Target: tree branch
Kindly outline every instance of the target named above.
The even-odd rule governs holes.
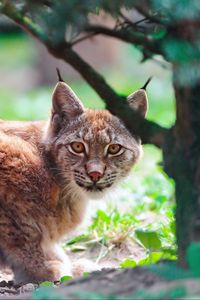
[[[136,112],[130,109],[123,96],[119,96],[107,83],[103,77],[86,62],[72,49],[70,44],[63,40],[59,45],[48,39],[48,37],[44,31],[37,25],[33,23],[31,19],[26,17],[17,10],[15,6],[8,1],[5,1],[6,5],[2,9],[3,13],[5,14],[13,20],[25,30],[30,33],[45,45],[51,54],[58,58],[63,60],[71,65],[94,89],[106,104],[106,108],[123,120],[125,124],[133,135],[139,135],[142,139],[143,143],[151,143],[161,148],[164,141],[164,137],[168,130],[153,122],[145,120]]]
[[[12,20],[17,23],[20,27],[26,31],[27,31],[37,38],[43,43],[47,43],[48,38],[46,34],[43,31],[37,24],[33,23],[31,19],[27,16],[23,15],[19,9],[15,9],[17,8],[8,0],[5,0],[0,2],[1,6],[0,7],[0,11]]]
[[[96,33],[97,34],[101,34],[117,38],[125,42],[142,46],[145,49],[153,53],[162,54],[162,51],[160,47],[161,43],[155,40],[151,37],[147,35],[145,35],[141,32],[135,30],[135,31],[122,28],[118,29],[114,29],[99,25],[88,25],[85,29],[85,31],[90,32]]]
[[[126,16],[121,12],[119,12],[119,14],[124,21],[124,24],[128,24],[130,26],[135,29],[136,28],[137,28],[139,24],[144,22],[149,20],[145,17],[135,22],[133,22]]]
[[[90,33],[88,34],[78,38],[71,42],[70,43],[71,46],[73,46],[81,42],[91,38],[97,35],[97,33]]]

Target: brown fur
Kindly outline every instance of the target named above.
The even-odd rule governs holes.
[[[53,101],[52,116],[48,122],[30,122],[0,121],[0,256],[2,264],[10,266],[14,272],[16,282],[21,282],[51,280],[58,280],[62,275],[71,275],[71,268],[67,257],[58,245],[66,235],[82,221],[88,198],[101,194],[105,190],[127,174],[133,164],[138,160],[140,153],[140,143],[133,138],[119,119],[113,116],[107,111],[85,110],[80,102],[69,87],[63,83],[58,83],[53,95]],[[74,155],[69,148],[71,142],[78,139],[85,143],[89,152],[83,155]],[[111,157],[105,156],[105,150],[108,144],[113,142],[122,144],[124,151],[121,155]],[[91,169],[103,173],[102,177],[96,185],[92,183],[88,174]]]

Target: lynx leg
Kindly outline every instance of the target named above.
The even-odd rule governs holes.
[[[58,252],[50,250],[45,253],[41,247],[31,245],[30,248],[31,252],[27,251],[27,248],[23,247],[20,249],[15,249],[15,257],[10,257],[13,261],[12,265],[14,273],[14,279],[15,283],[39,282],[47,280],[50,281],[55,281],[59,280],[62,276],[67,275],[71,275],[70,264],[68,258],[64,253]]]
[[[22,231],[18,228],[18,230],[14,229],[10,223],[9,226],[5,227],[5,230],[0,231],[0,254],[4,261],[5,265],[10,266],[14,273],[14,280],[16,283],[39,282],[47,280],[50,281],[54,281],[59,280],[61,276],[67,275],[71,275],[71,269],[69,261],[63,250],[59,246],[55,245],[49,245],[45,247],[41,245],[41,237],[36,234],[34,237],[34,231],[31,232],[29,227],[29,234]]]
[[[54,281],[59,280],[62,276],[71,274],[71,270],[69,261],[63,250],[59,246],[52,244],[50,240],[45,243],[43,242],[44,235],[36,224],[31,221],[29,222],[28,216],[24,215],[19,215],[13,212],[11,213],[7,210],[2,210],[0,204],[0,260],[3,260],[4,264],[10,267],[14,273],[14,280],[16,283],[39,282],[47,280],[50,281]]]

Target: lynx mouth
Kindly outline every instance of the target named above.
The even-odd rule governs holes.
[[[93,186],[86,187],[87,192],[88,191],[95,192],[100,192],[104,189],[95,185],[91,185]]]
[[[75,182],[82,188],[88,192],[101,192],[107,188],[108,188],[113,184],[109,184],[104,186],[103,187],[98,185],[95,183],[92,184],[88,186],[86,186],[82,183],[78,181]]]

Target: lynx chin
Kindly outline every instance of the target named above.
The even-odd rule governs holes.
[[[126,176],[134,164],[138,161],[141,151],[141,143],[139,137],[133,137],[119,119],[106,110],[100,110],[86,109],[70,87],[64,81],[59,81],[54,90],[52,98],[52,108],[50,118],[47,122],[43,121],[32,122],[0,121],[0,261],[2,267],[7,266],[12,267],[15,283],[38,282],[46,280],[53,281],[57,280],[64,275],[73,273],[73,269],[65,253],[59,245],[62,240],[82,221],[89,198],[99,197]],[[147,97],[144,89],[140,89],[129,96],[127,100],[131,108],[135,109],[144,117],[147,110]]]

